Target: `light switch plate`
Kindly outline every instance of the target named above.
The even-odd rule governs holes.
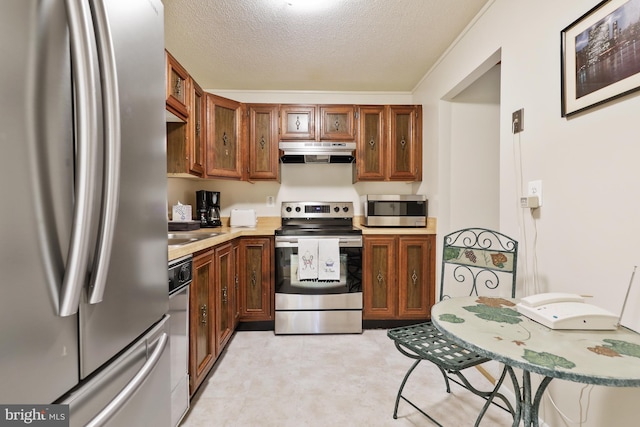
[[[515,111],[512,114],[512,129],[514,134],[521,133],[524,129],[524,110],[520,109]]]

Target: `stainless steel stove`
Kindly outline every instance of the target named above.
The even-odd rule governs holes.
[[[353,202],[283,202],[281,207],[282,225],[275,233],[275,264],[276,268],[275,313],[275,334],[354,333],[362,333],[362,231],[353,226]]]

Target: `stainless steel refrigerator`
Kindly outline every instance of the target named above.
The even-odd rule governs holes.
[[[164,28],[163,5],[160,0],[1,0],[0,7],[0,210],[0,404],[69,404],[71,425],[150,426],[170,425],[169,345],[166,324],[168,305],[167,270],[167,237]]]

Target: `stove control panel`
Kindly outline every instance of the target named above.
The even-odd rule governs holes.
[[[283,202],[281,208],[281,218],[353,218],[354,214],[353,202]]]

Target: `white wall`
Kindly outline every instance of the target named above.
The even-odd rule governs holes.
[[[500,118],[499,98],[500,94],[500,66],[496,65],[451,100],[451,130],[449,173],[450,226],[452,230],[470,227],[483,227],[491,229],[499,229],[499,214],[500,152],[499,148]]]
[[[447,96],[462,84],[494,64],[496,57],[501,61],[500,142],[500,230],[520,240],[519,292],[564,291],[594,295],[593,303],[619,313],[633,265],[640,263],[637,241],[640,237],[640,200],[638,193],[640,178],[640,147],[636,127],[640,105],[640,94],[631,95],[568,119],[560,116],[560,31],[597,4],[599,0],[530,1],[514,0],[496,0],[491,2],[436,66],[425,77],[416,89],[414,103],[423,103],[424,125],[425,180],[421,189],[430,199],[431,214],[437,217],[439,233],[446,234],[455,215],[447,191],[455,189],[449,184],[452,113]],[[606,425],[625,426],[637,425],[635,406],[640,399],[640,389],[595,387],[591,395],[588,421],[581,425],[595,427]],[[579,396],[582,385],[554,379],[549,388],[557,405],[574,420],[579,420]],[[538,178],[543,182],[543,206],[533,217],[518,207],[519,188]],[[511,132],[511,112],[524,107],[525,131],[515,137]],[[551,426],[565,425],[546,399],[541,417]],[[625,320],[640,325],[637,313],[639,302],[636,296],[629,309],[636,313],[636,318]],[[582,406],[587,408],[586,391]]]

